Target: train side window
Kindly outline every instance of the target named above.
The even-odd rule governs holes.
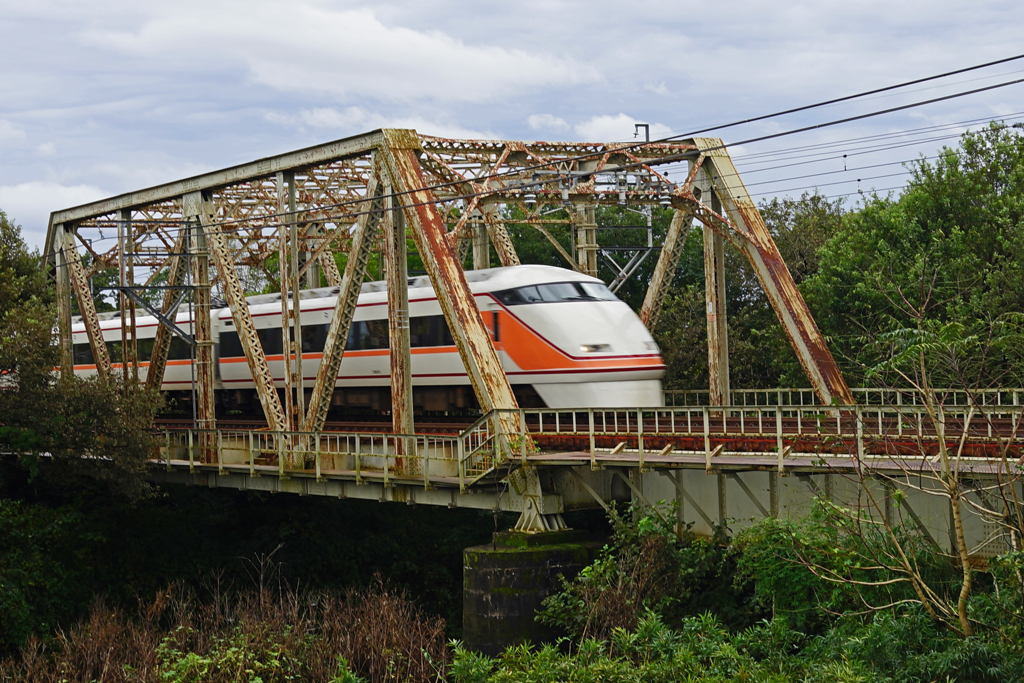
[[[311,353],[322,352],[325,346],[326,339],[329,329],[329,324],[322,324],[320,325],[304,325],[302,328],[302,337],[303,353]]]
[[[449,328],[446,320],[442,314],[438,316],[434,316],[434,323],[438,329],[438,333],[437,337],[439,346],[454,346],[454,339]]]
[[[74,344],[73,347],[74,365],[90,365],[95,364],[89,343],[82,344]]]
[[[109,360],[113,363],[118,363],[122,361],[121,347],[121,343],[120,339],[115,341],[107,341],[106,344]]]
[[[228,358],[243,357],[244,353],[237,331],[225,331],[220,333],[220,346],[219,353],[222,358]]]
[[[168,353],[167,360],[189,360],[192,356],[190,345],[177,335],[173,335],[171,341]]]
[[[499,311],[492,311],[492,330],[491,330],[494,343],[500,341],[500,332]]]
[[[137,358],[139,362],[145,362],[150,360],[152,354],[152,350],[155,338],[137,339]]]
[[[258,329],[257,334],[265,355],[278,355],[283,353],[282,347],[283,347],[282,333],[279,327]]]
[[[350,350],[362,350],[385,349],[389,348],[388,322],[385,318],[376,320],[354,321],[351,326],[346,348]]]

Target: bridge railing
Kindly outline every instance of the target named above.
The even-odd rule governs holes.
[[[219,474],[275,475],[283,478],[296,475],[313,476],[319,481],[332,476],[354,478],[356,482],[377,481],[387,486],[399,481],[406,484],[420,480],[427,489],[439,481],[464,488],[480,475],[493,468],[501,453],[502,434],[495,414],[487,414],[470,427],[457,434],[393,434],[377,432],[329,432],[315,433],[294,431],[163,429],[157,433],[158,451],[154,459],[169,469],[187,468],[190,472],[200,468],[216,469]]]
[[[782,455],[790,451],[865,457],[922,457],[937,454],[940,440],[954,450],[962,440],[962,454],[987,458],[1004,445],[1017,454],[1024,444],[1024,406],[945,406],[935,417],[923,406],[856,406],[851,408],[778,406],[706,406],[651,408],[534,409],[520,411],[525,431],[549,450],[587,449],[595,466],[598,450],[606,454],[627,453],[638,456],[642,468],[650,455],[667,455],[676,450],[704,452],[709,458],[719,446],[734,451]]]
[[[774,388],[770,389],[734,389],[730,391],[730,403],[735,406],[813,406],[819,403],[814,390],[807,388]],[[1024,388],[1000,388],[967,391],[959,389],[937,389],[933,392],[939,402],[947,406],[968,406],[974,403],[987,406],[1015,406],[1024,405]],[[919,393],[912,389],[858,387],[851,389],[858,405],[888,405],[895,406],[924,404]],[[710,405],[710,393],[706,390],[667,390],[663,392],[665,405],[669,407],[703,406]]]

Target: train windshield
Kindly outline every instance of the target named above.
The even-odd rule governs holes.
[[[578,301],[618,301],[617,297],[603,284],[590,282],[566,282],[528,286],[498,292],[494,293],[502,303],[508,306],[526,304]]]

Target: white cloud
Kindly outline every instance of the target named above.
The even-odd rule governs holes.
[[[88,185],[66,185],[45,181],[33,181],[14,185],[0,185],[0,205],[11,220],[22,226],[23,236],[30,247],[37,247],[42,249],[49,221],[49,216],[52,211],[79,205],[105,197],[108,193],[94,186]]]
[[[563,119],[550,114],[536,114],[528,117],[527,121],[532,130],[550,130],[561,131],[568,130],[571,126]]]
[[[470,44],[438,30],[425,31],[383,24],[370,9],[335,10],[313,3],[284,3],[265,1],[208,3],[175,3],[160,6],[159,14],[134,31],[86,31],[83,38],[94,47],[113,49],[132,56],[183,62],[196,70],[238,65],[246,67],[252,80],[279,90],[333,95],[337,97],[370,96],[384,101],[405,102],[427,99],[440,101],[489,102],[540,88],[598,82],[603,78],[597,68],[564,56],[484,44]],[[181,4],[196,4],[194,12]]]
[[[657,84],[650,83],[644,84],[644,89],[661,96],[666,96],[671,95],[671,91],[666,85],[664,81]]]
[[[42,156],[47,157],[52,157],[56,155],[56,148],[55,143],[50,142],[40,144],[36,147],[36,151]]]
[[[0,118],[0,143],[8,141],[18,141],[25,140],[27,136],[24,130],[16,126],[9,121]]]
[[[669,127],[659,123],[652,123],[634,118],[624,113],[613,116],[609,115],[597,115],[575,126],[574,130],[581,140],[595,142],[631,141],[642,138],[644,133],[642,128],[639,132],[639,137],[633,137],[636,132],[635,124],[642,123],[650,123],[650,136],[653,140],[671,135],[672,131]]]
[[[271,123],[303,129],[310,128],[315,130],[330,129],[352,134],[382,128],[400,128],[413,129],[422,134],[441,137],[486,139],[501,137],[491,132],[469,129],[453,123],[433,121],[417,116],[391,117],[357,107],[350,107],[343,109],[325,107],[300,110],[297,114],[283,114],[279,112],[268,112],[264,118]]]

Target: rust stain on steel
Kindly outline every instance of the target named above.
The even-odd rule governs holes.
[[[68,379],[74,375],[74,360],[73,355],[72,332],[71,298],[73,293],[67,260],[67,253],[64,248],[54,249],[54,256],[56,287],[56,296],[58,307],[58,322],[59,342],[61,353],[61,379]],[[58,234],[63,235],[63,226],[57,226]]]
[[[427,271],[481,407],[484,411],[519,408],[461,267],[447,241],[445,226],[436,206],[434,194],[426,188],[429,184],[418,162],[416,152],[420,145],[419,138],[413,131],[384,130],[385,144],[381,151],[387,155],[387,163],[397,190],[404,193],[399,200],[404,206],[407,222],[411,225],[418,250]],[[519,413],[502,417],[503,428],[519,431]]]
[[[83,322],[99,377],[104,380],[110,379],[111,367],[110,360],[99,323],[91,290],[75,245],[75,237],[73,233],[63,230],[63,247],[65,254],[65,261],[68,265],[71,283],[74,290]]]
[[[157,326],[147,373],[146,385],[148,389],[159,390],[163,382],[173,332],[165,325],[161,324]],[[178,233],[168,265],[168,275],[166,283],[169,287],[175,287],[181,285],[185,269],[185,258],[180,254],[184,253],[187,231],[183,228]],[[173,320],[175,312],[170,310],[180,291],[175,289],[167,289],[164,294],[161,311],[164,316]]]
[[[724,246],[723,237],[716,231],[707,229],[704,233],[704,261],[709,371],[709,402],[713,405],[726,405],[729,401],[730,388],[724,262]]]
[[[647,290],[639,316],[648,329],[652,330],[656,327],[661,308],[691,228],[693,216],[689,208],[680,209],[676,208],[674,212],[658,261]]]
[[[272,431],[286,431],[288,423],[277,394],[264,352],[253,323],[243,291],[226,245],[226,241],[220,229],[200,216],[200,223],[226,298],[235,328],[240,340],[268,425]]]
[[[214,397],[215,381],[212,332],[211,327],[211,298],[209,274],[209,254],[206,241],[197,229],[191,245],[192,261],[192,275],[194,284],[192,333],[195,341],[197,409],[197,426],[200,431],[200,446],[201,460],[206,463],[215,462],[214,437],[212,430],[216,430],[215,401]]]
[[[507,267],[520,265],[521,262],[510,236],[493,203],[485,203],[481,210],[486,226],[487,232],[502,266]]]
[[[392,430],[395,434],[410,435],[415,433],[413,411],[408,283],[407,248],[405,222],[389,187],[385,187],[385,211],[383,225],[386,265],[388,310],[389,354],[391,385]],[[416,447],[403,439],[396,439],[394,446],[396,459],[395,467],[398,473],[404,475],[416,474],[416,459],[403,456],[414,455],[410,450]]]
[[[854,399],[831,353],[760,215],[745,188],[730,158],[724,149],[711,150],[704,165],[711,176],[714,188],[722,200],[731,221],[726,221],[720,216],[698,204],[694,207],[700,220],[739,248],[751,263],[808,377],[823,403],[828,404],[834,399],[846,404],[854,404]],[[721,141],[716,139],[698,139],[703,147],[721,146]]]
[[[343,275],[335,308],[330,324],[306,416],[304,431],[319,432],[323,430],[344,352],[369,258],[373,247],[384,202],[380,196],[379,163],[375,160],[374,169],[367,182],[366,196],[369,201],[367,209],[358,219],[352,240],[352,245]]]

